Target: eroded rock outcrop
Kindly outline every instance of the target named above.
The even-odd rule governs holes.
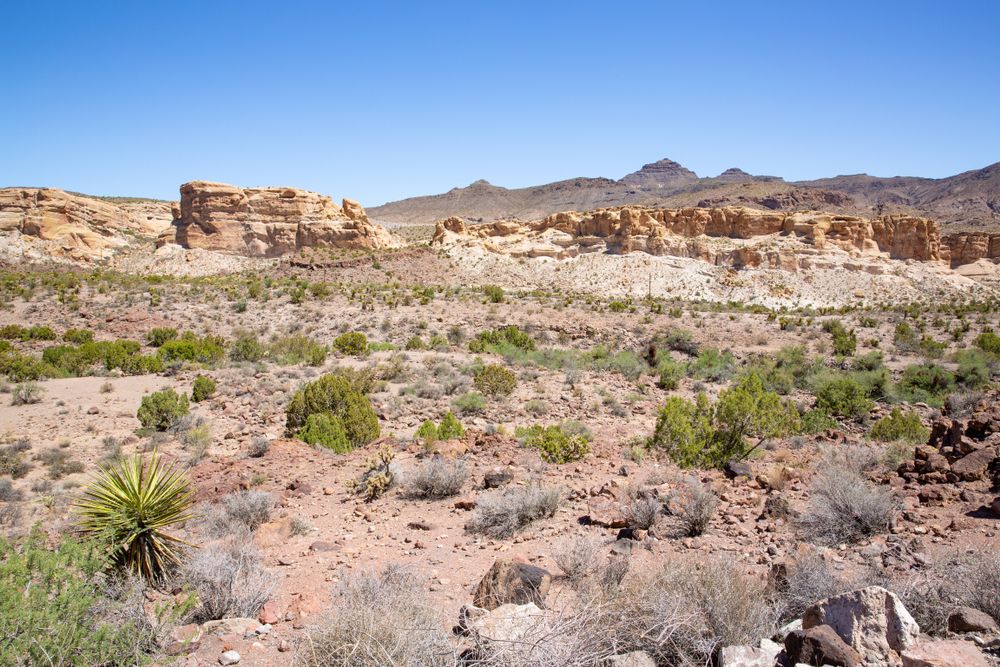
[[[294,188],[246,188],[204,181],[193,181],[180,186],[181,198],[174,213],[173,236],[162,236],[158,243],[174,242],[183,247],[262,257],[275,257],[307,248],[324,247],[363,249],[380,249],[395,246],[394,238],[385,229],[371,223],[360,204],[345,198],[340,206],[327,196]]]
[[[973,263],[981,259],[994,260],[1000,260],[1000,233],[974,232],[961,232],[946,235],[943,240],[943,244],[947,249],[948,257],[953,268]]]
[[[117,250],[128,245],[135,235],[154,236],[169,224],[169,203],[148,201],[120,204],[50,188],[0,188],[0,232],[16,232],[39,241],[47,254],[57,257],[81,261],[89,261],[108,258]]]
[[[809,263],[798,256],[835,247],[855,255],[884,256],[901,260],[934,261],[948,258],[948,253],[942,251],[939,229],[935,221],[911,216],[886,216],[872,220],[864,218],[811,211],[790,213],[737,207],[670,209],[626,206],[592,211],[558,213],[532,223],[505,220],[486,225],[469,226],[460,218],[452,217],[437,223],[433,243],[443,243],[465,239],[481,240],[486,249],[514,256],[566,258],[589,252],[624,253],[635,252],[693,258],[733,267],[808,268]],[[714,238],[747,241],[769,236],[799,242],[796,247],[769,247],[765,244],[725,247],[713,242]]]

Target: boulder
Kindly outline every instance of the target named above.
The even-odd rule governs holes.
[[[607,661],[607,667],[656,667],[656,662],[649,654],[644,651],[636,651],[625,654],[613,656]]]
[[[780,651],[780,647],[769,649],[743,645],[724,647],[720,653],[719,660],[719,667],[771,667],[775,665],[776,657]]]
[[[505,604],[523,605],[529,603],[542,607],[551,582],[551,574],[543,568],[509,559],[501,558],[496,560],[490,569],[481,580],[474,595],[474,605],[491,611]]]
[[[949,631],[957,633],[995,633],[1000,632],[997,622],[989,615],[977,609],[966,607],[959,607],[950,613],[948,619],[948,627]]]
[[[624,528],[629,526],[629,520],[625,515],[619,502],[615,498],[604,496],[598,496],[588,500],[587,504],[589,521],[592,524],[609,528]]]
[[[978,648],[970,642],[959,640],[939,640],[923,643],[904,650],[902,654],[902,667],[989,667],[989,663]]]
[[[529,635],[544,619],[544,612],[538,607],[531,603],[521,605],[505,604],[485,613],[477,614],[475,620],[467,621],[467,633],[480,641],[491,642],[519,642]]]
[[[914,644],[919,633],[918,625],[895,594],[879,586],[871,586],[820,601],[808,608],[803,616],[803,630],[823,625],[829,625],[843,641],[863,656],[864,664],[871,667],[898,663],[898,654]]]
[[[803,663],[809,665],[829,665],[833,667],[861,667],[864,663],[860,654],[843,640],[832,627],[825,625],[818,625],[805,630],[796,630],[786,635],[784,642],[786,657],[792,663]]]
[[[951,471],[960,477],[963,481],[973,481],[983,479],[990,465],[996,457],[996,450],[992,447],[984,447],[984,448],[972,451],[951,465]]]

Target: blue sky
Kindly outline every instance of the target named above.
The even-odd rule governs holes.
[[[439,2],[273,3],[251,2],[6,2],[0,54],[5,79],[0,107],[0,185],[45,185],[92,193],[176,198],[179,183],[203,178],[245,185],[294,185],[373,205],[408,196],[440,192],[481,178],[512,188],[578,176],[619,177],[645,163],[669,156],[702,175],[714,175],[731,166],[796,180],[857,172],[940,177],[1000,161],[1000,2],[868,2]]]

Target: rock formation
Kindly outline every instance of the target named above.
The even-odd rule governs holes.
[[[165,202],[146,201],[120,204],[50,188],[0,188],[0,232],[16,232],[40,241],[45,252],[51,256],[81,261],[90,261],[109,257],[117,250],[129,244],[134,235],[148,236],[158,234],[169,222],[169,205]]]
[[[339,206],[326,196],[294,188],[246,188],[203,181],[193,181],[180,186],[181,199],[174,211],[173,229],[159,239],[158,244],[174,242],[183,247],[262,257],[274,257],[312,247],[379,249],[395,246],[394,238],[382,227],[372,224],[360,204],[347,199]]]
[[[566,258],[589,252],[624,253],[640,251],[651,254],[697,258],[713,263],[738,267],[751,266],[792,269],[809,266],[798,255],[834,247],[856,255],[884,256],[900,260],[934,261],[950,258],[950,246],[943,246],[937,224],[932,220],[909,216],[887,216],[871,219],[811,211],[788,213],[739,207],[669,209],[625,206],[583,213],[571,212],[558,213],[533,223],[501,221],[487,225],[469,226],[462,219],[454,217],[438,222],[432,242],[438,244],[465,239],[480,240],[488,250],[516,256]],[[746,241],[757,237],[771,237],[798,241],[803,253],[762,243],[724,247],[710,241],[713,237]]]

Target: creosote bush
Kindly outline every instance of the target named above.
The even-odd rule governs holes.
[[[350,332],[339,335],[332,343],[332,347],[342,354],[353,356],[367,356],[370,352],[369,343],[365,334],[358,332]]]
[[[171,428],[178,420],[189,412],[188,397],[184,394],[179,394],[172,389],[168,388],[143,397],[137,413],[137,417],[144,428],[160,431],[165,431]]]
[[[514,373],[503,366],[498,364],[489,364],[478,370],[474,375],[473,383],[475,388],[487,396],[495,398],[507,396],[513,393],[517,385],[517,379]]]
[[[899,407],[894,407],[889,415],[878,420],[873,426],[869,434],[872,439],[884,442],[902,441],[912,444],[921,444],[926,443],[930,433],[929,429],[924,426],[918,414],[914,411],[902,412]]]
[[[217,389],[217,383],[211,378],[206,376],[200,375],[195,378],[193,383],[191,400],[195,402],[200,402],[211,398],[215,393]]]
[[[553,516],[559,506],[560,494],[557,488],[532,484],[480,496],[468,527],[471,532],[484,533],[495,538],[505,538],[509,537],[536,520]]]
[[[351,448],[361,446],[375,440],[381,431],[377,416],[363,390],[367,389],[365,380],[340,372],[323,376],[307,384],[294,395],[286,410],[286,429],[289,435],[296,435],[307,423],[310,415],[326,414],[331,424],[335,418],[340,421]],[[319,425],[314,418],[313,427],[318,429]],[[337,440],[331,440],[335,445]]]
[[[537,424],[525,429],[518,429],[516,435],[522,439],[525,447],[538,449],[543,460],[549,463],[562,464],[581,460],[590,452],[590,445],[587,438],[582,435],[568,433],[558,424],[546,426]]]

